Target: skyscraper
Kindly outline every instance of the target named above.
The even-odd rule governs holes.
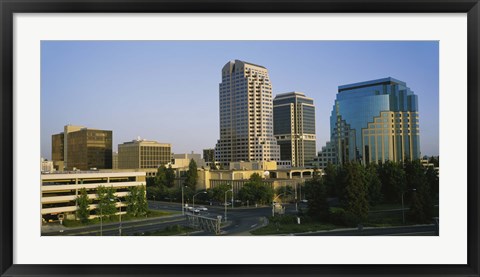
[[[315,108],[313,99],[306,97],[304,93],[298,92],[290,92],[288,93],[278,94],[273,101],[274,129],[274,134],[280,147],[280,160],[290,160],[293,167],[302,167],[311,165],[316,155],[315,115]]]
[[[381,79],[339,86],[337,95],[330,118],[331,130],[331,140],[335,146],[337,157],[337,162],[341,163],[350,160],[358,160],[364,163],[384,161],[402,161],[406,159],[416,159],[420,157],[419,131],[418,97],[407,87],[406,83],[389,77]]]
[[[273,133],[273,119],[272,88],[267,69],[262,66],[238,60],[227,62],[222,71],[222,81],[219,86],[220,118],[220,138],[217,143],[215,149],[215,156],[217,161],[225,165],[230,162],[243,161],[265,161],[278,160],[280,151]]]

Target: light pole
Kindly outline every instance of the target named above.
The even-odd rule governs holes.
[[[192,200],[192,204],[193,212],[195,210],[194,207],[194,202],[195,196],[197,196],[199,194],[204,194],[208,193],[205,191],[201,191],[203,192],[200,192],[194,195]]]
[[[405,219],[404,204],[404,194],[409,190],[402,192],[401,198],[402,204],[402,221],[404,225],[405,223]],[[411,191],[416,191],[416,189],[411,189]]]
[[[184,198],[184,187],[187,187],[183,185],[181,186],[182,198],[182,215],[185,215]]]
[[[297,183],[295,183],[295,207],[297,213],[298,211],[298,207],[297,192]]]
[[[119,202],[120,203],[119,208],[119,236],[122,236],[122,223],[121,214],[122,216],[121,209],[121,200],[117,197],[115,197]],[[110,199],[110,201],[115,201],[115,199]]]
[[[225,209],[225,213],[224,211],[225,215],[225,223],[227,220],[227,193],[231,191],[233,195],[233,189],[225,191],[225,203],[224,201]]]
[[[103,219],[102,210],[102,204],[103,203],[99,202],[100,210],[100,236],[103,236],[103,221],[102,217]]]
[[[234,207],[234,197],[233,186],[233,182],[231,183],[232,189],[231,188],[232,193],[231,200],[232,210]]]

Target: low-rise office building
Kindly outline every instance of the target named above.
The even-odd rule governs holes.
[[[138,138],[138,139],[118,145],[118,169],[143,168],[158,168],[159,166],[168,164],[171,160],[171,144],[167,143],[161,143]]]
[[[66,170],[77,170],[104,169],[112,169],[112,131],[108,130],[101,130],[88,128],[81,126],[66,125],[62,133],[52,135],[52,159],[57,170],[61,171]]]

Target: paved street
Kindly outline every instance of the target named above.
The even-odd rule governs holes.
[[[204,206],[209,210],[200,212],[201,216],[208,217],[214,219],[218,216],[222,216],[222,230],[221,235],[233,236],[240,235],[251,235],[250,231],[257,229],[268,224],[267,218],[272,215],[272,208],[268,206],[258,207],[229,207],[227,211],[227,222],[224,222],[225,210],[223,206],[213,206],[200,204],[196,204],[195,207]],[[141,235],[147,232],[161,231],[169,226],[178,225],[186,226],[187,222],[181,212],[181,204],[172,202],[149,201],[149,208],[155,210],[171,211],[178,212],[178,214],[162,217],[128,221],[121,224],[122,236],[134,235]],[[361,231],[353,228],[328,231],[314,232],[298,234],[288,234],[288,235],[311,236],[374,236],[405,235],[418,236],[435,234],[435,225],[422,225],[420,226],[408,226],[381,228],[365,228]],[[50,236],[55,235],[94,236],[100,235],[100,225],[72,228],[68,228],[58,225],[51,227],[46,227],[42,228],[42,235]],[[120,223],[108,223],[103,225],[103,236],[119,236],[119,231]],[[184,235],[197,236],[210,236],[214,234],[203,231],[195,231]],[[296,213],[294,204],[286,204],[286,214],[292,214]]]

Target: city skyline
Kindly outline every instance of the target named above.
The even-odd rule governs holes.
[[[187,41],[112,41],[86,42],[44,41],[42,45],[41,59],[41,151],[42,156],[51,160],[51,135],[61,132],[63,126],[68,124],[88,126],[92,128],[113,130],[113,149],[117,150],[118,145],[138,137],[172,144],[172,153],[202,153],[203,149],[214,147],[219,135],[219,85],[221,81],[221,68],[226,62],[237,59],[261,65],[268,69],[273,89],[272,96],[291,91],[300,91],[314,99],[316,107],[316,118],[317,152],[329,139],[329,117],[339,86],[387,77],[391,77],[405,81],[419,99],[421,155],[438,155],[439,148],[438,143],[438,42],[342,42],[308,41]]]

